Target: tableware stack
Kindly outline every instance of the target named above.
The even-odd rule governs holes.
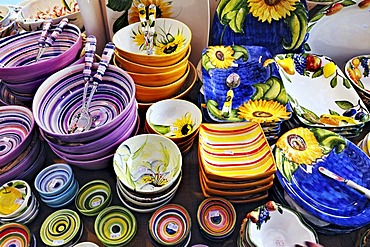
[[[81,111],[84,84],[83,71],[85,65],[81,64],[68,67],[52,75],[40,86],[35,95],[32,107],[36,122],[38,125],[44,138],[55,153],[69,164],[82,168],[94,170],[105,168],[112,164],[113,155],[118,146],[125,140],[137,133],[139,126],[139,120],[137,107],[137,103],[135,99],[135,86],[131,77],[123,70],[113,65],[109,65],[105,72],[104,76],[92,98],[89,112],[92,119],[92,126],[88,129],[70,133],[69,128],[74,118]],[[94,63],[92,69],[92,76],[96,73],[98,64]]]
[[[361,187],[370,188],[367,170],[370,165],[370,159],[362,150],[349,140],[336,133],[324,129],[299,127],[288,131],[282,135],[276,143],[274,152],[277,168],[276,176],[278,182],[274,183],[272,195],[279,201],[299,211],[314,228],[318,232],[330,235],[351,232],[369,224],[368,198],[363,194],[350,186],[355,183],[357,189]],[[325,169],[331,172],[324,172]]]
[[[130,138],[121,144],[115,153],[113,165],[115,173],[117,176],[117,183],[116,187],[118,196],[123,204],[132,211],[143,213],[151,212],[166,204],[174,197],[182,179],[182,156],[180,150],[174,142],[164,136],[153,134],[142,134]]]
[[[0,226],[0,243],[4,246],[17,246],[36,247],[37,245],[36,238],[35,236],[26,225],[18,223],[7,223]]]
[[[302,127],[310,127],[323,128],[334,132],[348,138],[357,137],[363,130],[364,125],[370,120],[370,115],[366,106],[358,94],[340,68],[335,64],[331,58],[322,55],[303,53],[297,53],[295,54],[282,54],[276,55],[274,59],[277,65],[287,92],[294,113],[292,118],[287,123],[289,128]]]
[[[183,206],[176,204],[168,204],[156,210],[152,215],[149,221],[148,228],[150,236],[152,241],[155,246],[186,246],[190,243],[191,237],[191,217],[188,212]]]
[[[0,222],[4,224],[6,223],[15,222],[23,224],[28,224],[32,222],[37,216],[39,211],[39,203],[37,199],[31,190],[31,188],[27,182],[22,180],[12,180],[2,185],[0,192]]]
[[[267,203],[256,208],[247,214],[246,216],[242,221],[237,241],[237,247],[258,246],[271,246],[275,245],[288,246],[302,245],[306,246],[304,242],[318,243],[318,236],[314,229],[305,222],[299,213],[292,209],[269,200]]]
[[[152,105],[147,109],[144,127],[144,132],[149,133],[163,135],[176,143],[183,155],[189,151],[193,145],[194,141],[198,135],[200,125],[202,121],[202,114],[199,108],[194,104],[188,101],[179,99],[168,99],[166,100],[158,101]]]
[[[78,213],[70,209],[61,209],[54,212],[47,217],[43,222],[40,229],[40,237],[43,243],[48,246],[72,246],[78,242],[82,235],[84,226],[82,222]]]
[[[67,164],[60,163],[56,163],[46,167],[37,175],[34,182],[34,186],[40,196],[41,201],[42,201],[48,206],[54,208],[61,208],[68,205],[73,202],[78,192],[79,188],[79,184],[75,177],[71,167]]]
[[[12,21],[11,18],[12,11],[8,6],[4,5],[0,5],[0,17],[2,17],[0,21],[0,38],[3,38],[12,35],[16,34],[18,32],[17,28],[16,23],[13,19]]]
[[[128,244],[132,240],[136,233],[137,229],[137,224],[135,216],[127,209],[123,207],[119,206],[111,206],[102,210],[95,219],[94,226],[95,233],[99,240],[107,247],[124,246]]]
[[[67,24],[62,33],[57,38],[52,46],[47,48],[41,58],[36,63],[36,59],[39,49],[38,40],[40,37],[42,30],[33,32],[25,32],[2,39],[0,46],[0,74],[1,83],[5,84],[8,91],[18,100],[27,104],[31,104],[35,93],[38,88],[49,76],[58,71],[73,63],[78,59],[82,45],[82,41],[81,32],[79,28],[72,24]],[[55,29],[54,25],[51,30]]]
[[[44,164],[45,158],[45,148],[37,130],[32,112],[28,108],[21,106],[0,106],[0,117],[2,121],[0,123],[0,132],[1,136],[0,145],[0,183],[4,183],[11,180],[16,179],[31,181]]]
[[[235,228],[237,215],[234,206],[228,201],[222,198],[212,197],[214,198],[208,198],[202,201],[198,207],[197,214],[197,219],[200,229],[201,233],[207,238],[213,241],[223,241],[230,236],[233,232]]]
[[[274,175],[276,171],[276,165],[269,145],[261,127],[258,123],[246,122],[240,123],[221,123],[217,124],[203,123],[200,128],[199,135],[198,157],[199,161],[199,176],[202,192],[205,197],[221,197],[233,203],[244,203],[258,201],[262,200],[268,196],[268,189],[272,187]]]
[[[84,215],[89,216],[93,216],[97,215],[100,211],[109,206],[112,200],[112,193],[110,185],[106,181],[102,180],[92,180],[81,187],[75,199],[75,205],[78,211]]]
[[[136,86],[136,97],[140,105],[142,103],[146,104],[156,102],[160,100],[171,98],[177,95],[179,91],[186,82],[190,72],[195,67],[188,61],[191,51],[191,44],[192,34],[190,28],[185,24],[178,20],[170,18],[159,18],[155,20],[155,33],[156,37],[152,49],[145,42],[144,32],[140,22],[136,22],[124,27],[115,33],[112,40],[116,47],[114,59],[114,63],[125,70],[134,79]]]
[[[209,46],[203,50],[201,64],[201,74],[203,86],[199,95],[199,99],[205,122],[240,122],[244,121],[260,123],[268,140],[275,140],[279,137],[281,123],[289,119],[292,115],[284,85],[281,79],[276,66],[274,63],[267,63],[272,57],[270,52],[264,47],[258,46],[234,45],[236,46]]]

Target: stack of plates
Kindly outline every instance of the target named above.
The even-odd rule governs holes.
[[[102,210],[98,215],[95,220],[94,227],[95,233],[98,238],[104,245],[108,247],[123,246],[127,244],[132,240],[136,233],[137,229],[137,225],[135,216],[127,209],[123,207],[117,206],[111,206]]]
[[[175,194],[181,182],[182,160],[182,156],[180,150],[174,142],[166,137],[154,134],[142,134],[130,138],[121,144],[114,155],[114,170],[117,176],[117,192],[123,204],[132,211],[145,213],[150,212],[169,202]]]
[[[63,207],[72,203],[79,190],[79,185],[70,166],[68,164],[58,163],[49,166],[43,169],[37,176],[34,183],[35,188],[38,192],[42,201],[50,207],[57,208]]]
[[[99,212],[110,204],[112,200],[112,194],[110,185],[106,181],[102,180],[94,180],[87,183],[79,190],[77,195],[75,198],[75,204],[78,211],[83,214],[87,216],[93,216],[98,214]]]
[[[202,234],[209,239],[215,241],[222,241],[228,237],[232,234],[235,228],[236,220],[236,212],[232,204],[228,201],[222,198],[207,198],[199,205],[197,213],[197,218],[200,229]]]
[[[35,235],[31,233],[31,232],[27,226],[23,224],[17,223],[8,223],[0,226],[0,240],[1,246],[10,246],[8,247],[14,246],[35,247],[37,246],[36,239]]]
[[[185,208],[179,205],[175,204],[168,204],[156,210],[151,217],[148,224],[150,236],[153,241],[155,245],[166,246],[186,246],[189,244],[191,237],[191,218],[189,214]]]
[[[22,180],[14,180],[6,183],[1,186],[0,195],[0,222],[4,223],[11,222],[15,222],[23,224],[28,224],[32,222],[37,216],[39,211],[39,203],[34,195],[31,190],[31,188],[28,183]]]
[[[199,174],[201,187],[205,197],[222,197],[234,203],[242,203],[262,200],[268,196],[268,190],[273,184],[273,180],[276,169],[275,162],[269,145],[261,127],[258,123],[245,122],[241,123],[205,124],[201,124],[199,135],[199,147],[198,151],[199,163]]]
[[[48,246],[72,246],[78,242],[81,237],[83,233],[83,225],[77,212],[69,209],[61,209],[49,215],[44,221],[41,226],[40,233],[40,237],[43,243]]]

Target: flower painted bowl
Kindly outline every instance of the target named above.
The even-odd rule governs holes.
[[[95,233],[99,240],[106,246],[112,247],[115,246],[123,246],[129,243],[135,235],[137,230],[137,224],[135,216],[127,209],[123,207],[119,206],[111,206],[102,210],[98,215],[95,220],[94,227]]]
[[[142,134],[130,138],[123,142],[118,148],[114,156],[113,164],[114,170],[120,181],[127,187],[132,190],[145,194],[159,193],[165,190],[173,184],[181,173],[182,167],[182,156],[180,150],[173,141],[163,136],[152,134]]]
[[[12,218],[18,216],[24,212],[27,207],[28,203],[32,200],[32,193],[31,188],[28,183],[22,180],[12,180],[2,185],[0,191],[0,219]]]
[[[92,216],[96,215],[103,209],[109,205],[112,199],[112,193],[110,185],[106,181],[102,180],[92,180],[81,187],[75,199],[75,204],[78,211],[83,214],[87,216]]]
[[[67,0],[63,2],[57,0],[53,0],[46,2],[40,0],[36,0],[28,3],[21,8],[20,13],[21,18],[17,21],[20,26],[27,31],[31,31],[42,30],[43,22],[47,19],[51,18],[54,25],[58,24],[63,18],[68,18],[70,23],[76,25],[79,29],[83,29],[83,20],[80,11],[79,7],[76,0]]]
[[[0,232],[2,233],[0,239],[0,244],[1,242],[3,246],[13,246],[11,245],[20,246],[28,246],[32,247],[34,245],[31,245],[32,239],[32,234],[30,230],[26,225],[12,222],[13,223],[7,223],[0,226]]]
[[[153,54],[148,56],[147,54],[140,22],[136,22],[124,27],[115,33],[112,40],[116,47],[117,52],[123,57],[131,61],[141,64],[151,66],[167,66],[172,65],[178,62],[186,55],[189,48],[192,37],[191,29],[183,23],[175,19],[167,18],[158,18],[155,22],[155,26],[156,38],[154,39]]]
[[[75,61],[80,51],[82,45],[81,30],[74,25],[68,24],[63,31],[58,37],[52,47],[49,47],[38,62],[35,62],[39,47],[37,42],[42,31],[27,32],[7,37],[3,39],[0,45],[0,78],[8,83],[18,84],[37,80],[41,78],[45,78],[65,67]],[[27,74],[23,72],[27,70]]]
[[[101,138],[115,129],[118,123],[125,120],[132,109],[131,106],[136,103],[135,96],[135,86],[131,77],[123,70],[113,65],[108,66],[102,81],[99,86],[92,99],[90,109],[91,116],[94,120],[90,129],[85,132],[68,134],[68,128],[73,118],[78,112],[81,107],[82,101],[84,81],[82,72],[85,64],[79,64],[64,69],[52,75],[40,86],[35,95],[32,107],[36,123],[45,133],[54,138],[63,142],[84,143]],[[95,74],[98,64],[94,63],[92,69]]]

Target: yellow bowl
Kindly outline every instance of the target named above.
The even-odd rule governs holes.
[[[115,52],[114,59],[115,65],[120,67],[126,71],[148,74],[163,73],[167,72],[172,71],[186,64],[187,64],[191,51],[191,46],[189,46],[189,47],[186,54],[181,60],[176,63],[172,65],[166,66],[150,66],[141,64],[131,61],[126,58],[121,56],[117,50]]]
[[[176,94],[185,82],[188,76],[190,69],[190,65],[188,65],[188,67],[185,73],[181,78],[174,82],[170,84],[162,86],[144,86],[137,84],[136,85],[136,98],[138,101],[145,102],[155,102],[161,100],[170,98]]]
[[[191,29],[184,23],[174,19],[168,18],[157,18],[155,24],[155,31],[156,35],[153,50],[153,54],[147,56],[142,29],[140,22],[133,23],[121,29],[113,35],[112,40],[116,47],[116,49],[121,56],[129,60],[140,64],[152,66],[167,66],[175,64],[185,56],[190,44],[192,37]]]

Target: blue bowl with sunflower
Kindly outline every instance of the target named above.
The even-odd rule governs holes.
[[[189,48],[192,37],[192,33],[189,27],[184,23],[174,19],[168,18],[158,18],[155,22],[155,32],[153,40],[153,52],[151,55],[147,55],[148,49],[145,44],[144,32],[143,31],[140,22],[133,23],[121,29],[115,33],[112,39],[113,42],[119,55],[133,62],[149,66],[169,66],[175,64],[182,59],[186,55]]]

